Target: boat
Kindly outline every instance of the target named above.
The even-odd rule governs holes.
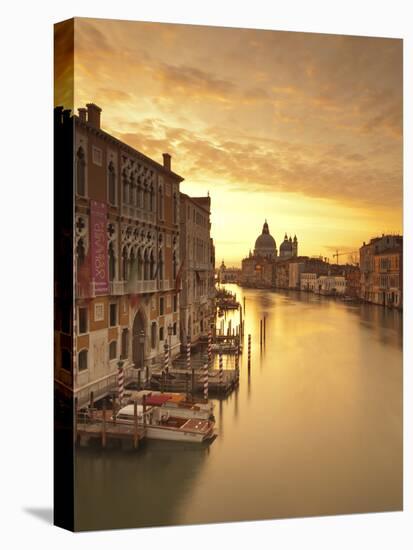
[[[183,418],[193,418],[206,420],[213,419],[214,415],[214,406],[213,402],[193,402],[187,401],[185,393],[170,392],[166,392],[142,390],[130,393],[130,400],[142,404],[144,395],[146,398],[146,404],[149,406],[157,406],[170,412],[174,417]]]
[[[166,410],[161,407],[145,407],[145,412],[142,405],[137,405],[137,421],[139,426],[145,426],[145,436],[149,439],[190,442],[199,443],[212,439],[216,436],[214,429],[215,423],[209,420],[190,418],[181,418],[173,416]],[[116,421],[121,423],[132,424],[135,422],[134,411],[134,404],[129,404],[119,410],[116,416]]]

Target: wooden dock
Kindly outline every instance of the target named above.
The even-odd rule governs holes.
[[[120,442],[123,447],[125,442],[137,450],[140,442],[145,436],[145,427],[136,423],[131,425],[112,420],[113,410],[94,410],[88,415],[77,414],[75,432],[77,445],[82,446],[86,446],[92,441],[99,441],[104,449],[110,442],[115,442]]]
[[[169,370],[168,374],[162,373],[162,369],[154,370],[150,382],[150,387],[155,390],[186,393],[192,395],[198,395],[203,393],[204,385],[204,373],[203,369],[190,369],[192,370],[174,368]],[[210,369],[208,372],[208,391],[209,395],[220,396],[225,396],[232,392],[239,384],[239,372],[235,369],[226,369],[222,371],[222,383],[220,379],[219,369]]]

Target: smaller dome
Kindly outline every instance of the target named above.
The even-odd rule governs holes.
[[[292,242],[289,240],[287,239],[286,238],[280,246],[280,251],[292,251]]]

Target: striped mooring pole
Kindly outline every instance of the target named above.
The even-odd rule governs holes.
[[[169,370],[169,353],[168,344],[165,340],[164,347],[164,369],[166,374],[168,374]]]
[[[239,347],[236,352],[235,359],[235,371],[237,383],[239,380]]]
[[[190,370],[191,366],[191,342],[189,337],[187,338],[186,353],[186,360],[188,372]]]
[[[212,359],[212,334],[211,330],[209,330],[208,335],[208,369],[211,365]]]
[[[208,364],[209,363],[205,362],[204,366],[204,370],[203,389],[203,394],[204,400],[208,400]]]
[[[119,403],[121,406],[124,395],[124,376],[123,361],[119,361],[118,364],[118,393]]]
[[[219,352],[219,382],[220,390],[222,390],[223,386],[223,355],[221,349]]]
[[[249,333],[248,338],[248,368],[250,368],[251,362],[251,336]]]

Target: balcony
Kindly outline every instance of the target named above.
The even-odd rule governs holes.
[[[111,280],[109,289],[110,295],[115,296],[121,295],[125,294],[125,290],[126,282],[124,281],[112,281]]]
[[[122,216],[129,217],[134,219],[151,223],[155,223],[155,212],[148,211],[133,205],[122,205],[121,212]]]
[[[170,281],[169,279],[165,279],[163,280],[159,280],[158,283],[158,289],[163,291],[168,290],[170,290]]]
[[[96,296],[95,287],[95,283],[93,282],[81,283],[77,282],[75,286],[76,295],[76,299],[80,299],[93,298]]]
[[[157,280],[139,280],[137,281],[133,281],[125,284],[126,290],[125,288],[125,293],[136,294],[151,292],[155,292],[157,289]]]

